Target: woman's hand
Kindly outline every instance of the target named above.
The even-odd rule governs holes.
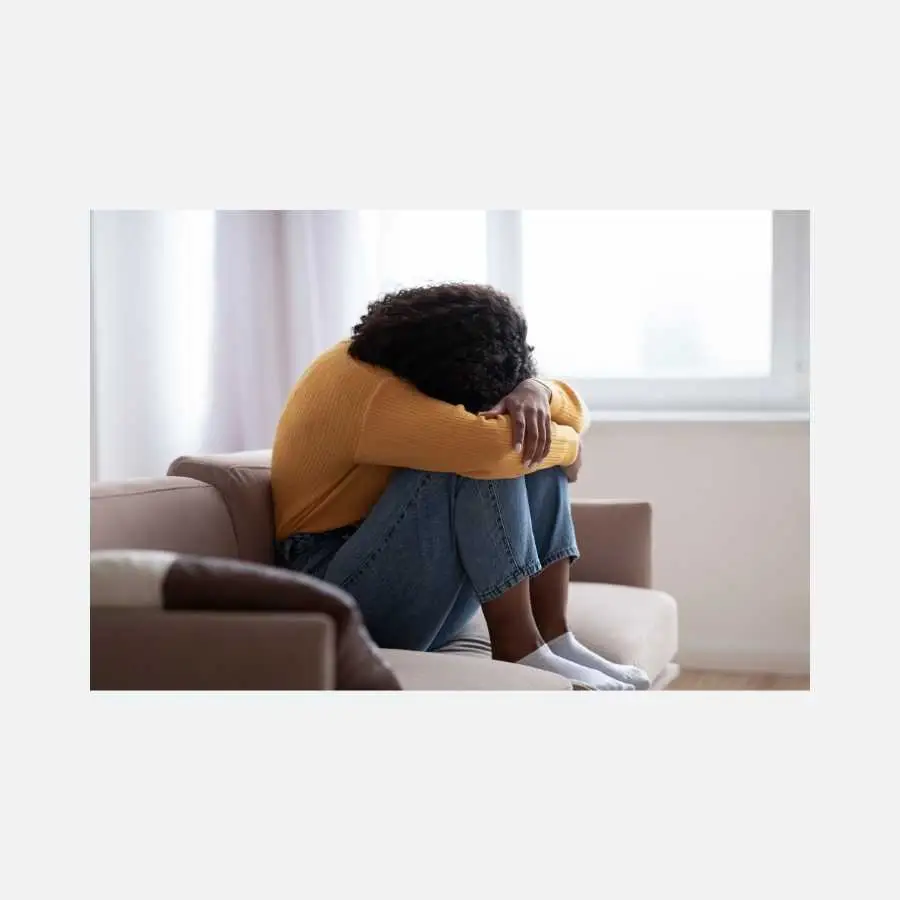
[[[480,414],[486,418],[497,418],[507,413],[511,417],[513,428],[513,445],[516,452],[521,452],[526,466],[536,465],[546,457],[551,448],[550,390],[542,383],[534,379],[528,379],[523,382],[491,409]]]

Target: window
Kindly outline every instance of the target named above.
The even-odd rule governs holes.
[[[808,409],[809,219],[807,211],[657,211],[528,210],[522,211],[399,211],[366,213],[377,283],[382,291],[430,281],[486,281],[509,293],[523,309],[542,372],[571,381],[594,410],[626,412],[675,411],[769,412],[800,413]]]
[[[568,367],[572,376],[609,378],[758,377],[767,375],[771,367],[771,215],[765,212],[734,213],[528,212],[522,215],[522,298],[528,309],[534,340],[545,348],[546,364],[552,368]]]

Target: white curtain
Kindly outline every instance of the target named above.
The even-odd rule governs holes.
[[[294,382],[314,356],[346,335],[378,288],[369,245],[365,240],[365,215],[355,211],[231,211],[217,212],[99,211],[92,214],[92,481],[162,475],[173,458],[186,453],[234,451],[270,447],[280,410]]]

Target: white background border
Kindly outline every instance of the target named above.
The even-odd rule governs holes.
[[[229,7],[160,2],[144,15],[114,3],[20,7],[1,29],[6,100],[1,359],[8,434],[4,441],[4,798],[7,896],[177,897],[416,896],[465,896],[782,897],[828,888],[881,895],[893,877],[891,824],[869,826],[868,804],[891,800],[896,766],[892,685],[896,658],[898,458],[897,398],[898,192],[894,86],[899,76],[888,4],[702,3],[413,4],[383,3]],[[813,690],[810,694],[502,695],[301,696],[91,695],[88,691],[89,272],[88,209],[95,207],[812,208]]]

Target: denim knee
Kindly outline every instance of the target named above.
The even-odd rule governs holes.
[[[573,562],[579,555],[571,509],[568,478],[560,467],[551,467],[525,476],[525,480],[535,541],[542,566],[545,567],[558,560],[567,557]]]
[[[474,587],[478,601],[484,602],[502,594],[511,587],[539,571],[540,565],[533,537],[527,495],[523,478],[487,480],[458,477],[454,489],[452,502],[455,542],[461,562]]]

